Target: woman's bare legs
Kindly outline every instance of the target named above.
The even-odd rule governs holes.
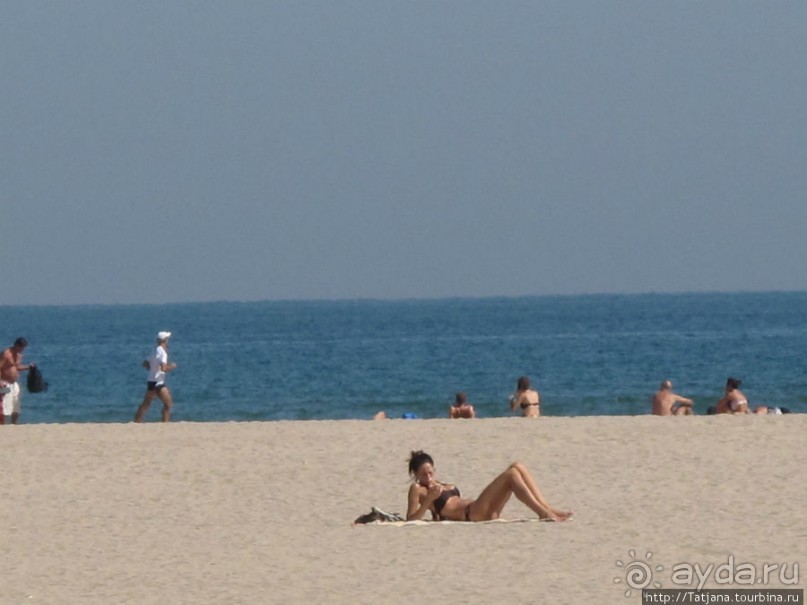
[[[567,518],[573,513],[570,511],[562,511],[551,506],[548,503],[540,491],[531,474],[524,464],[519,462],[510,465],[520,472],[531,493],[540,504],[559,517]]]
[[[134,417],[134,422],[142,422],[144,417],[150,406],[156,394],[156,391],[147,390],[145,394],[142,402],[138,408]]]
[[[169,422],[172,404],[172,397],[168,388],[164,386],[157,390],[151,390],[146,392],[145,396],[136,413],[134,418],[134,422],[142,422],[144,417],[155,397],[159,398],[163,404],[162,417],[162,422]]]
[[[486,487],[471,507],[471,514],[472,520],[490,519],[497,519],[512,494],[532,510],[542,519],[562,521],[570,517],[572,513],[555,509],[548,504],[528,470],[522,463],[518,462],[512,464]]]
[[[167,386],[165,386],[158,392],[158,396],[163,404],[163,408],[161,416],[162,418],[162,422],[170,422],[170,415],[172,404],[172,397],[170,392]]]

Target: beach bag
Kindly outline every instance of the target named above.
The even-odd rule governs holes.
[[[30,393],[37,393],[48,390],[48,382],[45,382],[39,369],[36,365],[29,369],[27,379],[27,388]]]

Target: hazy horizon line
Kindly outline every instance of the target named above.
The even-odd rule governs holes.
[[[10,304],[0,303],[0,309],[31,307],[60,307],[65,308],[88,307],[142,307],[220,304],[296,303],[345,303],[378,302],[385,303],[408,302],[434,302],[458,300],[536,299],[598,297],[642,297],[653,296],[722,295],[783,294],[807,294],[807,290],[789,290],[785,289],[763,290],[749,290],[687,290],[619,292],[592,292],[537,294],[481,295],[426,296],[396,297],[343,297],[321,298],[278,298],[228,299],[222,298],[202,300],[184,300],[156,302],[135,301],[131,302],[108,302],[98,303],[94,302],[74,303],[24,303]]]

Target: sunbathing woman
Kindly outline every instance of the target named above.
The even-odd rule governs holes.
[[[527,468],[520,462],[513,463],[489,484],[475,500],[461,497],[459,489],[455,485],[438,482],[435,478],[434,462],[430,455],[422,451],[412,451],[409,463],[409,473],[414,479],[408,494],[407,520],[422,519],[427,511],[431,511],[433,520],[478,521],[498,519],[503,508],[513,494],[541,518],[548,521],[564,521],[570,518],[573,513],[569,511],[561,511],[550,506],[543,497]]]

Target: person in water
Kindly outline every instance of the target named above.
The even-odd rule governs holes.
[[[739,389],[743,381],[729,376],[727,380],[724,397],[717,403],[716,409],[716,413],[745,414],[749,412],[747,398]]]
[[[530,379],[526,376],[520,376],[517,382],[517,390],[510,398],[510,404],[511,410],[515,410],[520,409],[523,417],[540,417],[540,394],[531,388]]]
[[[549,505],[541,493],[535,481],[523,463],[515,462],[493,480],[476,499],[462,498],[458,487],[452,484],[443,483],[436,480],[434,461],[428,453],[421,450],[411,452],[409,463],[409,472],[414,480],[409,489],[406,520],[422,519],[427,511],[431,511],[433,520],[480,521],[498,519],[502,510],[512,495],[534,511],[541,519],[549,521],[565,521],[573,515],[572,511],[562,511]]]
[[[463,392],[458,392],[455,396],[455,401],[449,408],[449,418],[453,419],[464,418],[472,419],[476,417],[474,406],[467,402],[467,395]]]

